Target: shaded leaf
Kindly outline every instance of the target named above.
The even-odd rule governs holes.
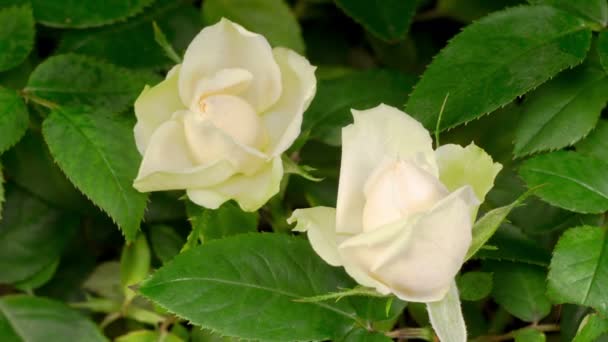
[[[176,233],[173,227],[166,225],[156,225],[151,227],[149,235],[150,244],[154,253],[163,264],[169,261],[180,252],[185,242],[185,241],[180,235]]]
[[[580,342],[595,341],[604,334],[608,334],[608,320],[604,318],[597,314],[589,314],[582,321],[577,333],[572,342]]]
[[[461,300],[472,301],[478,301],[488,296],[492,289],[493,284],[492,273],[473,271],[462,274],[462,275],[456,279]]]
[[[244,212],[234,201],[230,201],[223,204],[216,210],[201,207],[191,202],[187,202],[186,207],[188,216],[194,232],[198,232],[195,238],[199,238],[204,242],[216,239],[219,239],[237,234],[248,233],[257,231],[258,219],[257,213],[253,212]]]
[[[605,27],[608,23],[608,3],[603,0],[578,0],[574,1],[570,0],[529,0],[530,3],[535,4],[544,4],[553,6],[575,14],[592,21]]]
[[[576,144],[576,151],[596,158],[608,163],[608,120],[600,119],[600,120],[595,128],[587,137]]]
[[[546,338],[544,333],[538,330],[531,328],[525,328],[527,329],[522,329],[515,332],[514,337],[515,342],[545,342]]]
[[[8,70],[22,63],[33,49],[35,30],[31,6],[25,5],[18,7],[11,7],[0,10],[0,21],[2,25],[0,28],[0,71]]]
[[[22,100],[15,91],[0,87],[0,154],[18,142],[23,136],[27,130],[29,121],[27,108]]]
[[[43,267],[40,271],[28,278],[13,284],[16,288],[27,292],[40,287],[47,283],[54,276],[60,261],[58,258],[47,265]]]
[[[597,47],[598,52],[601,64],[605,71],[608,72],[608,31],[604,31],[599,34],[598,40],[596,41]]]
[[[410,22],[417,8],[417,1],[389,0],[376,0],[372,1],[366,0],[336,0],[337,5],[345,12],[369,31],[380,38],[388,41],[402,39],[409,29]]]
[[[537,241],[533,240],[528,237],[517,227],[508,224],[504,224],[496,232],[489,241],[488,245],[495,247],[491,249],[481,249],[474,257],[483,260],[487,259],[492,260],[520,262],[545,267],[549,265],[551,253],[539,246]]]

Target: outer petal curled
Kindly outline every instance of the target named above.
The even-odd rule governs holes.
[[[473,189],[478,199],[483,202],[486,194],[493,186],[495,177],[503,167],[500,163],[494,163],[491,157],[482,149],[472,143],[465,147],[452,144],[440,146],[436,151],[437,161],[439,168],[439,177],[442,183],[451,191],[466,185],[470,185]]]
[[[199,189],[195,188],[187,188],[187,196],[195,203],[204,207],[212,209],[216,209],[223,203],[231,199],[236,200],[244,211],[256,211],[278,192],[283,174],[282,160],[278,157],[269,162],[255,174],[251,175],[237,174],[223,182],[209,187]]]
[[[464,187],[454,192],[438,203],[429,212],[411,216],[402,220],[356,236],[343,242],[339,247],[347,272],[349,264],[353,264],[366,271],[368,276],[378,280],[393,293],[401,299],[414,302],[427,302],[439,300],[445,296],[454,277],[459,270],[471,242],[472,221],[470,214],[470,208],[479,204],[471,188]]]
[[[195,37],[186,51],[179,75],[179,93],[184,104],[191,104],[197,95],[196,93],[200,80],[216,77],[217,73],[223,69],[245,69],[253,75],[250,85],[240,94],[259,112],[264,111],[276,102],[281,93],[281,76],[279,68],[274,59],[270,45],[263,36],[250,32],[241,26],[223,18],[222,20],[216,24],[205,28]]]
[[[313,248],[318,255],[329,264],[333,266],[341,266],[342,262],[338,250],[335,228],[335,217],[336,212],[335,208],[327,207],[313,207],[315,208],[299,209],[294,211],[292,215],[287,222],[291,224],[297,221],[297,226],[292,230],[302,232],[307,232],[308,238]]]
[[[303,57],[291,50],[283,48],[274,48],[273,54],[281,70],[283,92],[277,103],[270,108],[263,116],[262,119],[270,140],[270,146],[268,149],[268,153],[273,156],[279,155],[289,148],[300,132],[304,112],[308,107],[316,92],[316,78],[314,73],[316,68],[309,63],[307,59]]]
[[[420,123],[396,108],[382,104],[374,108],[363,111],[353,110],[354,123],[344,128],[342,134],[342,156],[337,203],[337,211],[336,228],[338,233],[358,233],[362,231],[362,214],[365,202],[363,194],[365,184],[375,168],[386,158],[393,159],[411,159],[424,164],[426,169],[433,175],[437,176],[437,170],[431,138],[428,132]]]

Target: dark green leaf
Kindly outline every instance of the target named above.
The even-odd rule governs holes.
[[[576,150],[581,153],[592,156],[605,162],[608,162],[608,120],[601,119],[595,128],[587,137],[576,144]]]
[[[69,31],[63,34],[59,48],[59,52],[71,52],[98,57],[114,64],[134,68],[150,68],[169,67],[172,63],[155,41],[153,27],[153,21],[157,24],[167,36],[169,42],[174,46],[178,53],[184,50],[200,29],[200,18],[192,5],[185,1],[167,0],[157,0],[151,9],[125,22],[110,26],[92,29],[73,31]]]
[[[457,284],[461,300],[472,301],[478,301],[488,296],[492,289],[493,282],[491,273],[474,271],[465,273],[457,279]]]
[[[511,314],[522,320],[530,322],[536,322],[548,315],[551,309],[551,304],[545,293],[545,279],[546,273],[542,268],[535,266],[526,264],[503,262],[498,263],[493,262],[488,264],[487,270],[493,272],[494,276],[494,285],[492,294],[495,301],[506,309]]]
[[[157,77],[152,74],[140,72],[135,72],[87,57],[70,54],[51,57],[38,66],[31,75],[25,91],[41,98],[63,105],[87,105],[113,112],[119,112],[131,105],[147,83],[156,83]]]
[[[83,193],[108,214],[120,227],[127,240],[133,240],[143,217],[147,196],[136,191],[132,186],[132,182],[136,175],[140,158],[134,143],[130,124],[119,116],[109,116],[102,112],[95,112],[89,108],[77,107],[55,109],[43,123],[43,134],[51,152],[57,163],[67,176]]]
[[[337,342],[389,342],[394,341],[386,335],[379,333],[375,332],[362,328],[356,328],[346,334],[344,337],[336,339]]]
[[[143,10],[142,9],[154,1],[152,0],[131,0],[127,1],[121,0],[87,1],[36,0],[31,0],[35,16],[37,21],[47,26],[62,28],[83,28],[92,27],[110,24],[124,19],[134,15]]]
[[[523,108],[523,116],[516,131],[515,140],[514,154],[519,157],[537,152],[558,149],[571,145],[587,135],[595,126],[608,99],[608,75],[598,67],[584,66],[566,71],[540,87],[535,91],[527,96]]]
[[[208,241],[238,234],[254,232],[257,230],[258,220],[257,212],[243,212],[236,203],[231,201],[226,203],[214,210],[201,207],[191,202],[187,203],[186,208],[193,230],[198,232],[198,236],[203,241]]]
[[[582,213],[602,213],[608,209],[608,180],[606,176],[608,172],[608,164],[597,159],[574,152],[559,151],[538,156],[523,162],[519,172],[529,187],[535,187],[542,185],[536,192],[539,197],[550,204],[569,210]]]
[[[3,218],[0,222],[0,270],[0,283],[10,283],[22,281],[33,276],[58,258],[69,240],[73,235],[77,227],[77,220],[72,217],[63,216],[57,211],[38,199],[15,187],[8,187],[6,197],[7,201],[4,207]]]
[[[545,342],[546,340],[545,334],[542,332],[533,328],[525,328],[527,329],[522,329],[515,332],[514,337],[515,342]]]
[[[0,28],[0,71],[8,70],[22,63],[29,54],[33,47],[35,31],[31,7],[27,5],[19,7],[11,7],[0,10],[0,21],[2,25]]]
[[[608,320],[604,318],[597,314],[590,314],[584,318],[575,337],[571,342],[580,342],[595,341],[602,335],[608,333]]]
[[[562,70],[578,64],[583,60],[590,45],[591,33],[582,20],[560,10],[545,6],[520,6],[491,14],[467,27],[460,33],[439,53],[425,72],[412,93],[407,106],[407,112],[419,120],[429,129],[434,129],[437,124],[439,112],[445,97],[449,95],[441,120],[441,129],[446,129],[467,122],[507,104],[517,97],[538,86]]]
[[[2,166],[0,163],[0,220],[2,219],[3,207],[5,201],[4,184],[4,178],[2,170]]]
[[[305,303],[293,301],[299,298],[316,296],[352,286],[352,282],[340,269],[331,267],[320,259],[305,240],[282,234],[246,234],[209,242],[180,254],[170,263],[157,271],[143,283],[139,290],[146,297],[170,311],[197,325],[215,330],[225,335],[251,339],[270,341],[323,340],[338,336],[358,321],[354,310],[346,301]]]
[[[394,71],[377,69],[363,72],[353,73],[346,76],[319,82],[316,96],[304,116],[302,127],[303,135],[308,135],[313,138],[332,145],[341,145],[341,131],[342,127],[352,122],[351,109],[361,110],[375,107],[381,103],[398,107],[402,105],[415,80],[413,76],[407,75]]]
[[[149,273],[151,261],[151,255],[149,246],[145,235],[139,234],[135,241],[124,246],[121,254],[120,265],[120,274],[121,284],[125,290],[128,286],[136,284],[143,280]],[[126,291],[131,294],[131,289]]]
[[[0,87],[0,154],[5,151],[19,141],[25,133],[27,129],[29,120],[27,108],[22,100],[15,91]]]
[[[165,263],[171,260],[174,256],[178,254],[186,241],[177,233],[173,227],[165,225],[156,225],[150,228],[149,236],[151,247],[155,254],[161,262]]]
[[[266,37],[272,46],[282,46],[290,48],[300,53],[304,53],[304,43],[302,38],[299,24],[285,0],[207,0],[203,3],[202,10],[203,21],[209,25],[214,24],[222,18],[226,18],[244,26],[248,30],[258,33]]]
[[[592,21],[605,27],[608,23],[608,3],[603,0],[574,0],[576,1],[568,0],[529,0],[530,3],[535,4],[544,4],[553,6],[575,14]]]
[[[463,22],[469,22],[483,17],[489,13],[492,12],[503,9],[506,7],[517,5],[523,2],[523,0],[494,0],[490,1],[484,0],[439,0],[438,2],[436,11],[441,15],[450,17]]]
[[[597,46],[597,49],[599,56],[601,64],[605,71],[608,72],[608,31],[604,31],[599,34],[599,38],[596,42]]]
[[[108,341],[93,323],[76,311],[59,302],[44,298],[19,295],[0,297],[0,337],[3,341],[14,342],[76,341],[103,342]]]
[[[408,30],[412,16],[414,15],[417,5],[417,1],[389,0],[376,0],[372,1],[364,0],[336,0],[336,2],[346,13],[372,33],[380,38],[388,41],[400,39],[404,37]]]
[[[608,238],[605,230],[597,227],[584,226],[570,229],[563,234],[555,248],[553,257],[551,261],[550,270],[548,278],[548,294],[555,303],[571,303],[590,306],[596,309],[603,315],[608,315]]]
[[[491,260],[511,261],[530,264],[545,267],[549,265],[551,253],[539,246],[537,241],[533,240],[528,237],[517,227],[507,224],[503,224],[499,230],[498,230],[487,243],[495,248],[491,249],[481,249],[474,257],[484,260],[486,259]]]
[[[43,267],[41,271],[38,272],[30,277],[19,282],[13,284],[14,287],[24,291],[31,291],[46,284],[54,275],[56,271],[59,264],[60,259],[58,259]]]
[[[177,64],[181,63],[181,58],[176,52],[171,44],[168,40],[166,35],[160,28],[156,22],[153,22],[154,34],[154,38],[157,43],[162,49],[167,57]]]

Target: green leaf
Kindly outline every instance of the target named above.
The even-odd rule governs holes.
[[[406,109],[408,113],[422,122],[425,127],[433,130],[437,124],[439,112],[445,97],[449,94],[440,125],[440,129],[447,129],[472,120],[495,110],[546,81],[562,70],[580,63],[585,57],[590,44],[591,32],[585,25],[584,21],[560,10],[545,6],[520,6],[492,14],[470,25],[457,35],[450,42],[435,58],[426,70],[410,96]]]
[[[387,41],[398,40],[404,37],[408,30],[412,18],[417,9],[417,1],[389,0],[376,0],[372,1],[362,0],[336,0],[337,5],[345,12],[369,31],[378,37]]]
[[[12,283],[22,281],[33,276],[58,258],[76,230],[78,223],[75,217],[64,216],[58,211],[50,207],[39,199],[34,197],[15,187],[7,187],[6,200],[3,212],[4,216],[0,223],[0,270],[0,283]]]
[[[132,331],[124,335],[117,337],[113,342],[161,342],[182,342],[183,340],[177,336],[173,334],[169,333],[162,333],[157,331],[141,330]]]
[[[27,108],[22,100],[15,91],[0,87],[0,154],[2,153],[19,141],[25,133],[28,127],[29,120]]]
[[[108,341],[93,323],[78,312],[57,301],[38,297],[32,297],[20,295],[0,297],[0,336],[3,341],[18,342],[71,341],[103,342]]]
[[[604,31],[600,33],[598,38],[596,42],[597,46],[597,49],[599,56],[601,64],[605,71],[608,72],[608,31]]]
[[[42,270],[28,278],[13,284],[16,288],[27,292],[40,287],[47,283],[54,276],[58,266],[59,266],[60,259],[59,258],[42,268]]]
[[[529,187],[543,186],[538,189],[536,193],[543,200],[553,205],[579,213],[601,213],[608,210],[608,182],[606,182],[606,174],[608,174],[608,163],[574,152],[559,151],[538,156],[525,161],[521,166],[519,172]]]
[[[27,5],[19,7],[11,7],[0,10],[0,21],[2,25],[0,28],[0,71],[8,70],[22,63],[33,49],[35,30],[34,25],[35,25],[32,13],[31,7]]]
[[[580,342],[595,341],[604,334],[608,333],[608,320],[604,318],[597,314],[590,314],[584,318],[581,324],[577,333],[572,342]]]
[[[523,321],[532,322],[537,322],[549,314],[551,309],[551,304],[545,293],[545,281],[546,273],[542,268],[531,265],[518,263],[502,262],[498,263],[494,262],[488,264],[487,270],[494,273],[494,285],[492,295],[496,302],[502,306],[510,313]]]
[[[0,163],[0,220],[2,219],[3,207],[5,201],[4,184],[4,178],[2,170],[2,166]]]
[[[314,182],[319,182],[323,180],[323,178],[315,177],[310,173],[316,171],[316,168],[306,165],[298,164],[293,160],[284,154],[282,157],[284,172],[286,174],[292,174],[297,175],[307,180]]]
[[[156,225],[150,228],[149,236],[151,247],[155,254],[161,262],[166,263],[179,253],[185,242],[183,238],[178,234],[175,231],[173,227],[165,225]]]
[[[43,134],[51,152],[57,163],[74,185],[103,210],[117,223],[128,241],[134,240],[143,216],[146,203],[147,195],[137,192],[132,186],[132,182],[136,175],[140,159],[133,140],[131,125],[121,117],[111,116],[82,107],[67,107],[54,109],[43,124]]]
[[[214,24],[222,18],[226,18],[235,22],[241,25],[250,31],[258,33],[266,37],[272,46],[283,46],[294,50],[302,54],[305,49],[300,27],[294,15],[285,0],[207,0],[203,3],[202,10],[203,21],[208,25]]]
[[[336,339],[337,342],[389,342],[393,341],[391,338],[383,334],[372,331],[362,328],[355,328],[347,333],[344,337]]]
[[[608,120],[600,119],[594,130],[590,133],[587,137],[576,144],[576,151],[596,158],[608,163]]]
[[[436,10],[440,14],[460,21],[467,22],[474,21],[488,14],[488,13],[503,9],[506,7],[518,5],[524,1],[520,0],[494,0],[490,1],[484,0],[438,0]]]
[[[174,49],[170,42],[168,41],[167,37],[164,33],[160,28],[156,22],[153,22],[154,36],[156,42],[163,50],[165,54],[169,58],[175,63],[177,64],[181,63],[181,59]]]
[[[124,295],[121,284],[120,273],[120,263],[116,261],[111,261],[98,264],[97,266],[84,282],[82,285],[83,288],[103,298],[110,299],[117,302],[122,302]]]
[[[244,212],[234,201],[229,201],[220,206],[219,208],[214,210],[201,207],[191,202],[187,202],[186,208],[188,216],[194,231],[198,232],[197,237],[204,242],[244,233],[256,232],[258,224],[258,215],[254,212]]]
[[[540,246],[538,242],[526,236],[519,228],[509,224],[504,224],[496,232],[489,241],[488,244],[496,248],[492,249],[481,249],[475,256],[475,258],[485,260],[511,261],[530,264],[545,267],[549,265],[551,256],[550,252]]]
[[[96,108],[104,109],[110,112],[119,112],[129,107],[147,83],[155,83],[159,80],[156,75],[140,72],[135,72],[87,57],[69,54],[50,57],[39,65],[30,76],[25,92],[61,105],[86,105]]]
[[[120,280],[128,302],[130,300],[137,294],[127,287],[138,283],[146,277],[150,271],[151,257],[150,249],[147,241],[145,235],[139,234],[136,240],[129,244],[124,245],[121,255],[120,264]]]
[[[532,194],[535,190],[530,190],[522,195],[510,204],[502,207],[496,208],[488,212],[481,218],[474,223],[472,230],[472,241],[466,256],[465,260],[467,260],[475,255],[480,249],[494,234],[512,210],[521,204],[526,198]]]
[[[523,108],[523,116],[516,130],[514,153],[518,158],[536,152],[559,149],[571,145],[587,135],[595,126],[608,100],[608,74],[597,67],[587,65],[564,72],[554,79],[546,83],[527,96]]]
[[[170,263],[157,271],[141,285],[139,291],[147,298],[194,324],[217,331],[224,335],[270,341],[327,340],[348,329],[359,320],[355,315],[355,311],[346,301],[305,303],[293,301],[299,298],[310,297],[335,291],[339,288],[352,287],[353,283],[340,269],[331,267],[320,259],[305,240],[283,234],[261,234],[257,233],[235,236],[210,242],[182,253]]]
[[[153,68],[168,67],[173,63],[165,54],[155,41],[153,26],[154,21],[167,36],[169,43],[179,52],[185,50],[192,39],[200,30],[201,25],[199,15],[190,3],[186,1],[164,0],[157,0],[151,8],[143,13],[123,23],[99,28],[68,31],[63,34],[58,49],[60,53],[71,52],[100,58],[117,65],[133,68]]]
[[[605,229],[588,226],[583,226],[568,230],[562,236],[555,247],[548,277],[548,294],[555,303],[571,303],[589,306],[593,307],[603,315],[608,315],[608,272],[608,238]]]
[[[570,0],[528,0],[532,4],[544,4],[553,6],[564,10],[592,21],[605,27],[608,23],[608,3],[603,0],[578,0],[574,1]]]
[[[546,340],[545,334],[542,332],[533,328],[525,328],[527,329],[522,329],[515,332],[514,337],[515,342],[545,342]]]
[[[90,1],[72,1],[50,0],[31,0],[37,22],[47,26],[59,28],[83,28],[99,26],[110,24],[127,18],[136,14],[144,9],[147,5],[151,4],[154,0],[132,0],[128,1],[120,0]]]
[[[472,301],[478,301],[488,296],[492,290],[493,282],[491,273],[484,272],[472,271],[464,274],[456,279],[461,300]]]
[[[302,128],[303,136],[309,136],[331,145],[341,145],[341,127],[353,122],[351,109],[362,110],[374,107],[380,103],[400,107],[415,81],[415,77],[395,71],[376,69],[351,74],[338,78],[319,82],[317,93],[309,108],[305,113]]]

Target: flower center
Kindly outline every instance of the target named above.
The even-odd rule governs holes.
[[[447,189],[436,177],[411,162],[405,161],[393,161],[379,166],[369,178],[365,187],[365,194],[366,200],[363,212],[363,230],[367,232],[417,213],[431,209],[435,204],[448,194]]]

